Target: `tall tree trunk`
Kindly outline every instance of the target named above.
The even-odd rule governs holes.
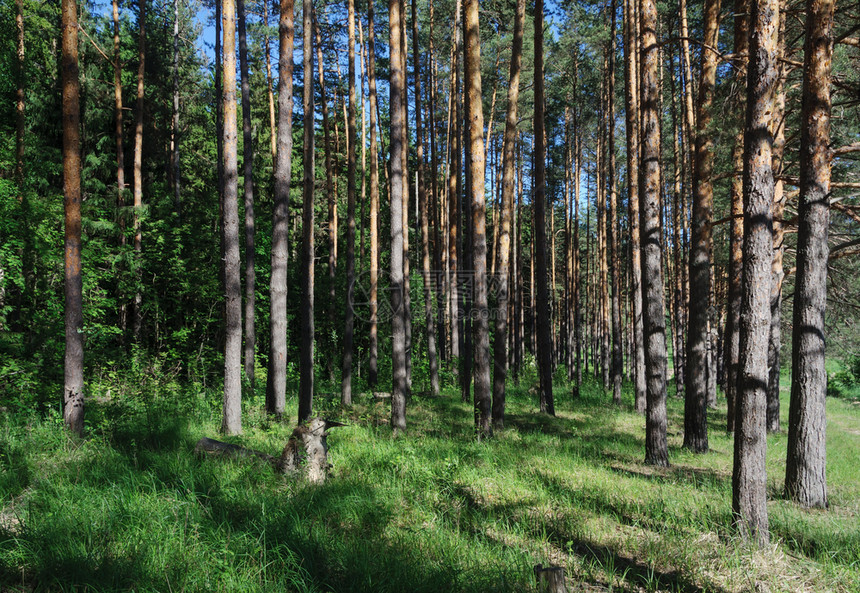
[[[142,166],[143,138],[145,54],[146,31],[145,27],[146,11],[146,0],[139,0],[139,24],[137,90],[137,95],[135,113],[135,129],[133,175],[134,188],[133,193],[134,218],[135,286],[133,317],[133,333],[135,343],[139,343],[142,321],[142,300],[140,271],[142,252],[141,214],[143,191]]]
[[[661,259],[660,198],[661,179],[660,172],[659,49],[657,42],[657,13],[655,0],[641,0],[640,9],[642,53],[641,91],[642,123],[642,136],[640,214],[640,225],[642,244],[642,274],[643,324],[645,340],[646,402],[646,464],[668,467],[666,395],[666,368],[667,362],[665,328],[665,313]]]
[[[114,74],[115,124],[116,159],[117,165],[117,197],[116,202],[118,213],[120,247],[124,248],[126,244],[125,225],[125,190],[126,192],[123,119],[122,76],[119,15],[118,0],[113,0],[112,5],[113,20]],[[119,320],[120,339],[124,342],[124,337],[127,327],[127,318],[128,310],[125,295],[120,295],[119,312]]]
[[[643,336],[642,324],[641,259],[639,212],[639,152],[640,120],[638,74],[637,0],[624,0],[625,76],[626,155],[628,190],[628,215],[630,223],[630,250],[633,345],[634,405],[636,412],[645,413],[645,382]]]
[[[173,28],[173,105],[171,139],[172,174],[173,180],[174,205],[177,215],[181,217],[181,177],[179,143],[179,132],[180,118],[179,114],[180,104],[179,79],[179,41],[180,37],[179,14],[179,0],[173,0],[174,17]]]
[[[472,306],[476,314],[473,321],[474,365],[474,400],[476,429],[479,437],[489,436],[491,419],[491,389],[490,380],[488,298],[487,283],[487,255],[485,189],[485,149],[483,139],[483,115],[480,65],[481,61],[478,0],[466,0],[464,7],[465,75],[464,85],[468,99],[468,122],[471,188],[472,244],[473,295]]]
[[[238,434],[241,430],[241,395],[242,303],[240,269],[238,207],[237,123],[236,118],[236,7],[234,0],[222,0],[222,13],[224,32],[224,69],[225,73],[223,85],[224,123],[223,133],[224,153],[224,225],[225,259],[224,271],[225,285],[226,325],[224,385],[222,432],[226,434]]]
[[[413,59],[415,95],[416,133],[418,200],[420,215],[422,250],[422,270],[424,290],[423,292],[428,348],[427,352],[432,395],[439,396],[440,388],[438,366],[436,336],[436,328],[432,298],[433,283],[431,273],[429,208],[424,171],[424,152],[421,101],[421,90],[419,56],[417,0],[412,0],[411,7],[412,13]],[[430,173],[435,176],[435,170]]]
[[[747,86],[744,167],[744,241],[742,294],[739,334],[740,353],[736,409],[736,432],[734,444],[733,497],[732,508],[741,537],[762,545],[769,541],[768,528],[765,456],[766,452],[765,425],[767,378],[767,352],[770,324],[770,292],[773,239],[772,232],[772,213],[774,185],[771,150],[773,138],[770,126],[778,77],[777,56],[779,13],[779,0],[753,0],[751,15],[750,56]]]
[[[373,5],[374,0],[368,0],[368,43],[367,48],[368,66],[370,143],[370,282],[370,317],[369,340],[369,366],[368,383],[370,387],[376,386],[378,379],[378,285],[379,263],[379,172],[377,138],[377,99],[375,69],[375,34],[374,30]]]
[[[271,266],[270,297],[271,306],[270,323],[271,336],[266,401],[266,412],[280,418],[285,413],[286,385],[286,368],[288,351],[287,338],[287,316],[289,237],[289,211],[292,149],[293,71],[294,25],[294,0],[280,0],[279,39],[277,152],[276,153]]]
[[[691,306],[689,312],[688,337],[687,341],[684,431],[684,446],[695,453],[708,451],[707,420],[709,361],[709,307],[705,306],[711,299],[711,254],[713,211],[713,188],[711,179],[713,168],[714,155],[711,106],[713,102],[718,57],[714,51],[703,50],[698,97],[693,175],[693,197],[692,230],[689,264]],[[704,7],[704,42],[707,47],[716,48],[719,30],[720,0],[706,0]]]
[[[543,0],[536,0],[534,10],[535,25],[534,82],[535,91],[534,102],[535,174],[534,215],[535,275],[537,286],[537,325],[538,339],[536,355],[540,380],[540,412],[555,415],[552,387],[552,355],[551,324],[547,289],[546,234],[546,217],[545,210],[546,194],[545,163],[546,153],[544,127],[543,25]]]
[[[766,424],[768,432],[780,432],[780,370],[782,286],[784,277],[783,262],[785,228],[782,221],[787,199],[781,177],[783,170],[783,162],[785,142],[785,111],[784,64],[783,60],[784,50],[785,10],[781,10],[779,31],[778,58],[779,81],[776,93],[776,110],[773,117],[774,137],[773,153],[774,187],[774,238],[772,268],[770,337],[768,351],[768,361],[769,375],[767,395],[767,413]]]
[[[459,178],[460,174],[459,157],[461,149],[459,127],[459,119],[456,114],[459,101],[455,99],[459,92],[459,68],[458,53],[460,29],[461,0],[456,0],[451,53],[451,74],[448,106],[449,131],[448,184],[449,248],[449,276],[448,285],[450,297],[451,337],[451,353],[455,363],[452,368],[455,374],[459,374],[458,368],[461,349],[462,334],[461,329],[462,320],[458,262],[458,243],[460,239],[460,229]]]
[[[525,13],[525,0],[517,0],[514,26],[509,81],[507,97],[508,103],[506,114],[503,149],[503,172],[500,227],[497,232],[499,236],[499,246],[497,250],[497,257],[498,315],[495,326],[492,418],[494,427],[501,429],[504,425],[506,369],[505,364],[505,336],[507,329],[508,294],[511,256],[511,242],[510,237],[514,206],[515,178],[515,154],[517,134],[517,111],[522,60],[523,36]]]
[[[743,179],[735,174],[731,181],[731,223],[730,234],[729,283],[727,304],[728,312],[725,333],[725,358],[727,414],[727,433],[733,433],[735,425],[735,409],[739,355],[739,331],[741,298],[743,243]],[[737,83],[745,86],[747,57],[749,42],[749,0],[734,0],[734,32],[733,51],[736,56],[740,56],[736,76]],[[733,169],[737,172],[743,169],[744,139],[744,131],[742,127],[736,135],[732,153]],[[744,93],[738,93],[738,99],[733,108],[738,112],[745,112]]]
[[[401,0],[402,25],[400,30],[401,34],[401,57],[403,68],[404,84],[402,96],[404,115],[403,126],[401,130],[402,144],[401,156],[403,173],[402,179],[403,189],[403,207],[401,211],[403,231],[403,292],[406,365],[406,396],[410,398],[412,387],[412,335],[410,249],[409,242],[409,194],[408,156],[409,144],[408,115],[408,96],[407,37],[406,33],[407,25],[407,19],[405,9],[405,0]]]
[[[611,370],[613,390],[613,401],[620,405],[623,369],[622,333],[621,322],[621,290],[618,229],[619,225],[616,173],[615,126],[615,74],[616,0],[611,0],[611,6],[608,81],[608,99],[607,106],[609,122],[607,143],[609,170],[609,214],[608,219],[609,259],[612,295],[611,300],[612,335],[612,349]]]
[[[827,380],[825,365],[825,315],[828,250],[829,202],[831,168],[829,143],[831,100],[829,88],[833,41],[833,17],[835,5],[834,0],[808,0],[806,6],[806,32],[803,87],[800,164],[800,195],[797,275],[793,310],[792,387],[789,415],[788,451],[785,486],[787,496],[806,507],[827,507],[825,436],[825,400]]]
[[[577,107],[573,108],[573,140],[575,149],[574,182],[573,253],[573,312],[575,359],[575,365],[576,369],[574,386],[572,395],[577,399],[580,394],[580,386],[582,382],[582,346],[581,279],[580,223],[580,188],[582,153],[582,144],[580,136]],[[574,96],[578,95],[575,88]]]
[[[403,208],[407,202],[403,193],[404,187],[403,151],[407,150],[403,142],[406,116],[402,94],[406,92],[404,54],[402,45],[401,28],[404,24],[402,0],[389,0],[390,55],[391,59],[390,98],[391,114],[390,145],[391,189],[390,193],[391,211],[391,270],[390,275],[392,322],[392,396],[391,427],[396,432],[406,429],[406,392],[407,388],[404,280],[404,234],[409,230],[403,226]]]
[[[302,262],[301,271],[303,276],[301,311],[300,374],[298,413],[299,423],[309,419],[313,411],[315,326],[314,319],[314,275],[315,271],[314,224],[314,104],[313,81],[313,0],[303,0],[303,171]]]
[[[344,347],[342,374],[341,400],[344,405],[352,405],[352,373],[354,316],[353,301],[355,274],[355,212],[356,176],[356,100],[355,77],[355,15],[354,0],[348,0],[348,108],[347,131],[347,214],[346,259],[347,304],[345,316]]]
[[[322,47],[322,40],[317,17],[314,9],[313,23],[316,46],[317,64],[323,125],[324,135],[324,162],[326,177],[326,192],[328,211],[328,302],[327,311],[330,330],[334,328],[336,300],[335,284],[337,263],[337,228],[338,224],[337,206],[334,183],[334,169],[331,148],[330,127],[328,106],[324,73],[324,61]],[[334,343],[329,343],[329,349],[330,355],[325,357],[326,370],[330,381],[334,382],[334,355],[333,357]],[[326,341],[331,342],[331,335],[328,331]]]
[[[65,338],[63,418],[66,428],[78,436],[83,435],[84,421],[84,396],[83,358],[84,352],[81,244],[81,173],[79,79],[77,2],[73,0],[62,0],[61,10],[62,34],[62,57],[63,174],[65,247],[64,254]]]
[[[244,345],[244,371],[253,394],[255,383],[255,358],[256,344],[255,321],[255,229],[253,175],[253,147],[250,100],[250,87],[248,71],[246,32],[245,0],[237,0],[242,113],[243,117],[243,152],[245,226],[244,224],[245,254]]]
[[[16,94],[16,133],[15,180],[18,187],[19,201],[23,202],[24,167],[25,149],[25,130],[26,126],[25,111],[25,49],[23,0],[15,0],[16,10],[17,51]],[[115,55],[118,48],[115,47]]]

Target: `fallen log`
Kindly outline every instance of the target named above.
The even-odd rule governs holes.
[[[325,481],[330,465],[327,460],[328,447],[327,442],[328,429],[345,425],[318,417],[296,426],[279,458],[260,451],[205,437],[198,441],[194,450],[196,455],[209,455],[219,457],[246,458],[259,458],[270,464],[275,472],[285,474],[303,474],[310,482],[319,483]]]

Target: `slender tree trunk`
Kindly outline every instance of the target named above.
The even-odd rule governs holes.
[[[356,175],[356,100],[355,77],[355,15],[354,0],[348,0],[348,58],[349,62],[348,73],[347,163],[347,225],[346,246],[347,304],[345,316],[344,345],[341,398],[342,404],[352,405],[352,372],[353,350],[354,312],[355,252],[355,211]]]
[[[313,0],[303,0],[303,140],[303,163],[302,270],[301,334],[300,349],[300,377],[298,411],[298,422],[304,422],[310,418],[313,408],[314,384],[314,351],[315,341],[314,296],[315,251],[314,244],[314,104],[313,81]]]
[[[714,51],[703,51],[698,98],[693,175],[693,198],[692,231],[689,265],[691,306],[689,312],[686,366],[684,446],[694,452],[704,452],[708,451],[707,419],[709,360],[709,308],[705,305],[710,302],[712,288],[711,283],[711,255],[713,208],[713,188],[711,179],[713,168],[714,155],[711,107],[713,102],[718,57]],[[719,24],[720,0],[706,0],[704,7],[704,43],[710,47],[717,47]]]
[[[489,349],[489,325],[487,279],[487,256],[485,186],[485,149],[483,139],[483,115],[480,65],[481,61],[478,0],[466,0],[464,7],[465,76],[464,84],[468,102],[467,112],[469,141],[471,210],[472,222],[471,236],[473,281],[473,292],[472,307],[476,314],[473,321],[474,365],[474,399],[476,430],[479,437],[489,437],[491,418],[491,395]]]
[[[412,337],[410,248],[409,233],[410,229],[409,220],[409,194],[408,153],[409,149],[408,108],[408,96],[407,37],[406,33],[407,25],[407,19],[405,9],[405,0],[401,0],[400,10],[402,19],[401,34],[401,57],[403,69],[404,84],[402,96],[404,118],[401,133],[402,148],[400,157],[402,161],[403,207],[401,211],[403,232],[403,292],[406,365],[406,394],[407,398],[411,396],[412,386]]]
[[[65,238],[64,261],[65,329],[64,387],[63,411],[64,423],[67,429],[78,436],[83,435],[84,421],[84,396],[83,358],[84,352],[81,244],[81,172],[79,83],[77,2],[73,0],[63,0],[61,5],[62,43],[61,67],[62,71],[63,161],[64,220]]]
[[[666,398],[666,369],[667,361],[665,331],[665,313],[661,259],[660,198],[661,179],[660,173],[659,48],[657,44],[657,13],[655,0],[641,0],[640,19],[641,23],[642,63],[641,79],[642,135],[640,214],[640,225],[642,245],[642,271],[643,323],[645,340],[646,402],[646,464],[668,466]]]
[[[134,186],[133,195],[134,217],[135,289],[133,315],[133,333],[135,343],[139,343],[142,321],[142,311],[141,274],[140,270],[142,254],[142,247],[141,214],[143,193],[142,165],[143,137],[145,52],[146,32],[145,26],[146,12],[146,0],[139,0],[139,24],[137,90],[137,95],[135,113],[135,126],[133,180]]]
[[[16,96],[16,132],[15,181],[18,186],[19,202],[23,202],[24,167],[25,149],[25,131],[26,127],[25,108],[25,49],[23,0],[15,0],[16,12],[17,49]],[[115,55],[117,55],[117,49],[115,45]],[[114,1],[114,9],[116,12],[116,5]],[[119,18],[115,16],[115,22]]]
[[[459,374],[459,359],[461,355],[462,323],[461,314],[460,285],[458,273],[458,246],[460,226],[459,184],[460,169],[458,165],[461,147],[459,128],[459,119],[456,114],[458,101],[454,99],[459,94],[459,70],[458,53],[460,28],[461,0],[456,0],[451,53],[451,73],[448,116],[449,120],[449,152],[448,205],[449,227],[449,276],[448,285],[450,297],[451,337],[451,353],[455,363],[452,367],[455,374]]]
[[[608,101],[607,105],[609,122],[607,144],[609,168],[608,172],[609,182],[609,215],[608,219],[609,237],[609,258],[612,296],[611,301],[612,335],[612,353],[611,368],[613,391],[613,400],[617,405],[621,403],[621,393],[623,369],[623,362],[621,316],[621,290],[618,229],[619,225],[616,174],[615,125],[615,58],[616,20],[616,0],[611,0],[611,7],[608,80]]]
[[[580,230],[580,186],[582,154],[582,147],[576,106],[573,108],[573,133],[576,158],[574,169],[574,189],[573,250],[573,314],[576,376],[573,391],[573,397],[578,398],[580,394],[580,386],[582,382],[582,353],[581,272]],[[578,96],[575,89],[574,97]]]
[[[797,275],[794,301],[792,363],[793,375],[789,417],[788,450],[785,489],[787,496],[805,507],[827,507],[825,435],[825,400],[827,380],[825,365],[825,315],[828,250],[829,202],[831,169],[830,140],[830,123],[831,101],[829,86],[833,43],[833,25],[835,2],[831,0],[808,0],[806,6],[806,38],[804,50],[804,66],[800,163],[800,195]]]
[[[113,0],[112,5],[114,33],[114,86],[115,108],[115,129],[117,176],[117,197],[116,202],[118,214],[120,248],[124,248],[126,244],[125,223],[125,193],[126,189],[123,120],[122,73],[121,61],[120,30],[118,0]],[[127,327],[127,320],[128,310],[125,295],[119,295],[119,320],[120,339],[124,344],[124,338]]]
[[[641,259],[639,212],[639,158],[640,114],[639,103],[638,70],[637,0],[624,0],[625,22],[624,32],[625,38],[625,68],[626,130],[628,198],[628,215],[630,223],[631,290],[633,333],[634,405],[636,412],[645,413],[645,382],[643,336],[642,324]]]
[[[766,452],[765,425],[767,380],[767,352],[770,324],[770,290],[773,240],[772,215],[774,185],[771,150],[773,138],[770,126],[778,77],[777,56],[779,13],[779,0],[753,0],[751,15],[750,56],[747,87],[744,166],[744,240],[742,296],[740,315],[740,350],[736,410],[736,432],[734,444],[733,499],[732,508],[741,537],[762,545],[769,541],[768,528],[765,456]]]
[[[725,333],[725,358],[727,414],[727,430],[730,434],[734,432],[739,354],[739,332],[741,297],[743,242],[743,180],[735,173],[731,182],[731,215],[729,272],[728,311]],[[739,57],[736,79],[739,84],[745,84],[747,57],[749,42],[749,0],[734,0],[734,35],[733,50],[735,55]],[[736,135],[732,153],[733,168],[737,173],[743,169],[744,139],[744,131],[742,127]],[[738,112],[745,112],[745,102],[743,93],[738,93],[739,98],[733,108]]]
[[[244,371],[253,394],[255,383],[255,358],[256,344],[255,321],[255,230],[253,172],[253,147],[250,100],[250,85],[248,73],[245,4],[244,0],[237,0],[242,113],[243,117],[243,150],[245,223],[244,227],[245,255],[244,346]]]
[[[241,432],[241,395],[242,303],[240,269],[238,207],[237,123],[236,118],[236,8],[234,0],[222,0],[222,13],[224,32],[224,69],[225,73],[223,85],[224,123],[223,133],[224,153],[224,215],[225,265],[224,269],[225,285],[226,325],[224,388],[222,431],[226,434],[237,434]]]
[[[272,217],[272,273],[269,296],[271,302],[269,366],[268,379],[266,385],[266,412],[281,418],[286,408],[287,374],[287,263],[289,256],[290,179],[292,166],[293,140],[293,69],[294,9],[293,0],[280,0],[280,17],[278,25],[279,48],[278,53],[278,132],[275,165],[275,202]]]
[[[368,0],[368,43],[367,48],[368,66],[370,143],[370,304],[369,353],[369,366],[368,383],[370,387],[376,386],[378,379],[378,298],[379,250],[379,174],[377,136],[377,101],[375,67],[375,39],[373,9],[373,0]]]
[[[440,387],[438,368],[436,333],[432,295],[433,283],[431,275],[429,206],[424,171],[424,155],[419,57],[417,0],[412,0],[411,6],[412,16],[413,56],[415,95],[416,132],[418,203],[420,214],[422,257],[423,292],[428,348],[427,352],[431,386],[431,393],[435,396],[439,395]],[[435,176],[435,169],[431,174]]]
[[[522,62],[523,35],[525,15],[525,0],[517,0],[507,98],[508,102],[505,121],[503,152],[503,173],[501,206],[500,210],[501,218],[498,231],[499,241],[497,256],[498,315],[495,327],[493,393],[492,418],[494,427],[500,429],[504,426],[506,370],[505,365],[505,336],[507,329],[508,293],[511,257],[511,242],[510,237],[514,205],[515,179],[515,154],[517,134],[517,110]]]
[[[181,177],[179,143],[179,133],[180,117],[179,113],[180,105],[179,78],[179,41],[180,37],[179,14],[179,0],[173,0],[174,17],[173,30],[173,105],[171,139],[171,147],[174,205],[177,215],[181,218]]]
[[[280,0],[279,32],[278,105],[277,147],[275,169],[270,295],[271,308],[270,323],[271,337],[266,402],[267,412],[281,418],[285,411],[286,390],[287,338],[287,316],[289,237],[289,208],[292,148],[293,71],[294,27],[294,0]]]
[[[534,220],[535,230],[534,237],[537,291],[537,323],[538,339],[536,355],[540,380],[540,412],[555,416],[552,386],[552,356],[551,323],[547,290],[546,233],[546,219],[545,208],[546,196],[545,163],[546,153],[544,127],[544,87],[543,64],[543,0],[536,0],[534,10],[535,25],[534,84],[535,88],[534,111],[535,165]]]
[[[391,427],[396,432],[406,429],[406,392],[407,388],[405,312],[403,255],[404,251],[404,234],[409,230],[403,226],[403,208],[407,202],[403,193],[404,186],[403,151],[407,150],[403,142],[406,116],[402,94],[406,92],[404,54],[402,45],[401,28],[404,24],[402,0],[389,0],[390,56],[391,60],[390,99],[391,113],[390,144],[391,190],[390,194],[391,210],[391,269],[390,276],[392,319],[392,396]]]
[[[783,60],[784,48],[785,11],[781,9],[778,49],[778,61],[779,79],[776,94],[776,109],[773,120],[774,134],[773,156],[774,184],[774,238],[772,268],[770,337],[768,351],[768,362],[769,374],[767,396],[767,414],[766,423],[768,432],[780,432],[780,369],[782,287],[784,276],[783,264],[784,242],[784,226],[782,221],[787,199],[781,178],[783,170],[783,161],[785,142],[785,111],[784,64]]]

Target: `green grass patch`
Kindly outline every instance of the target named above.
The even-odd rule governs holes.
[[[319,397],[318,407],[349,423],[329,436],[332,476],[325,485],[311,486],[276,475],[262,462],[196,459],[191,450],[200,436],[217,436],[219,394],[174,383],[144,383],[89,403],[87,439],[68,440],[56,415],[43,418],[0,417],[0,589],[50,591],[455,591],[474,592],[534,590],[531,566],[538,563],[564,565],[571,580],[589,591],[831,591],[860,591],[860,410],[848,400],[828,399],[828,475],[831,509],[806,512],[781,498],[786,434],[768,436],[769,508],[773,545],[764,550],[748,550],[734,539],[730,514],[732,442],[725,434],[725,410],[710,412],[710,453],[696,456],[682,449],[683,403],[669,398],[670,469],[644,466],[644,421],[628,403],[618,409],[594,382],[583,385],[581,399],[572,400],[567,385],[556,389],[558,417],[541,416],[529,385],[509,388],[506,429],[483,443],[473,439],[473,410],[451,389],[438,398],[414,397],[408,405],[408,433],[394,439],[388,426],[389,404],[359,393],[355,406],[342,411],[334,398]],[[261,414],[259,398],[246,402],[245,433],[234,441],[277,455],[288,437],[292,426],[273,422]],[[783,419],[789,404],[784,393]]]

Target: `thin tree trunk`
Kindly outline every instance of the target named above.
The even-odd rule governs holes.
[[[356,164],[356,100],[355,77],[355,17],[354,0],[348,0],[348,58],[349,62],[348,75],[347,163],[347,212],[346,261],[347,301],[345,320],[341,399],[343,405],[352,405],[352,373],[354,316],[353,301],[355,274],[355,222]]]
[[[788,450],[785,487],[786,495],[805,507],[827,507],[825,435],[826,420],[825,405],[827,378],[825,366],[825,316],[828,249],[829,203],[831,169],[830,156],[830,72],[833,47],[833,19],[835,4],[834,0],[808,0],[806,6],[806,32],[803,87],[800,164],[800,195],[797,275],[794,301],[792,362],[793,376],[789,416]]]
[[[77,2],[73,0],[63,0],[61,5],[62,43],[61,63],[62,67],[63,162],[64,222],[65,245],[64,256],[65,328],[64,386],[63,415],[66,429],[81,437],[84,427],[84,387],[83,364],[84,348],[81,243],[81,172],[79,80]]]
[[[417,0],[412,0],[411,6],[412,14],[413,59],[415,95],[416,134],[418,201],[420,216],[422,251],[422,272],[424,289],[423,293],[428,347],[427,352],[432,396],[438,396],[440,392],[436,336],[436,328],[432,298],[433,283],[431,277],[430,240],[430,224],[429,207],[424,170],[424,152],[422,119],[418,27]],[[430,173],[435,176],[435,170]]]
[[[370,387],[376,386],[378,379],[378,298],[379,250],[379,172],[377,138],[377,101],[375,67],[375,36],[373,12],[373,0],[368,0],[368,43],[367,48],[368,68],[370,144],[370,301],[369,356],[369,366],[368,383]]]
[[[638,47],[636,0],[624,0],[625,20],[624,34],[625,38],[625,69],[626,129],[628,197],[628,215],[630,223],[631,290],[633,333],[634,405],[636,412],[645,413],[645,382],[643,336],[642,324],[641,259],[639,211],[639,144],[640,129]]]
[[[612,335],[612,349],[611,370],[613,390],[613,400],[617,405],[621,403],[621,394],[623,366],[621,315],[621,290],[618,229],[619,225],[616,175],[615,126],[615,60],[616,18],[616,0],[611,0],[611,7],[608,80],[608,101],[607,106],[609,122],[607,143],[609,170],[609,214],[608,218],[609,240],[609,259],[612,295],[611,300]]]
[[[272,242],[270,296],[271,306],[270,324],[271,336],[266,402],[266,411],[280,418],[285,413],[286,384],[286,368],[288,351],[287,336],[287,316],[289,236],[289,208],[292,147],[293,71],[294,27],[294,0],[280,0],[279,33],[279,60],[277,148],[276,154]]]
[[[708,451],[707,422],[707,411],[709,384],[709,307],[705,306],[711,300],[711,266],[713,207],[713,188],[711,179],[714,159],[714,146],[711,109],[713,101],[716,77],[717,55],[712,51],[703,51],[698,97],[693,175],[693,196],[692,233],[689,260],[690,294],[692,306],[689,311],[688,339],[686,345],[684,447],[698,453]],[[704,7],[704,43],[711,47],[717,47],[719,28],[720,0],[706,0]]]
[[[144,98],[145,49],[146,33],[145,25],[146,11],[146,0],[139,0],[139,25],[137,88],[137,95],[135,113],[135,129],[133,175],[134,237],[135,267],[135,289],[133,315],[133,333],[135,343],[139,343],[142,321],[142,301],[140,268],[141,264],[142,246],[141,215],[143,191],[142,169]]]
[[[315,252],[314,239],[314,104],[313,81],[313,0],[303,0],[303,141],[303,169],[302,264],[301,269],[303,277],[301,311],[300,374],[298,413],[299,423],[308,420],[312,414],[314,389],[314,352],[315,340],[314,295]]]
[[[645,340],[646,402],[646,464],[668,467],[666,395],[666,363],[665,313],[661,259],[660,198],[660,171],[659,50],[656,32],[658,22],[655,0],[641,0],[640,10],[642,53],[641,92],[642,122],[642,156],[641,167],[642,179],[640,199],[640,224],[642,244],[642,270],[643,324]]]
[[[358,100],[361,106],[361,190],[359,224],[360,247],[359,254],[359,275],[364,270],[365,249],[365,208],[367,204],[367,164],[366,157],[367,147],[366,143],[367,135],[367,111],[365,99],[364,88],[366,57],[366,49],[361,18],[358,22],[359,38],[359,95]],[[359,375],[361,369],[359,364]]]
[[[271,66],[269,27],[268,17],[270,8],[268,4],[264,4],[262,11],[264,30],[264,44],[268,103],[269,111],[270,128],[271,132],[270,137],[270,146],[273,162],[273,167],[277,167],[277,130],[275,106],[273,88],[274,83]]]
[[[114,33],[114,86],[115,108],[115,129],[117,176],[117,197],[116,202],[118,214],[120,248],[124,248],[126,244],[125,223],[125,193],[126,189],[123,120],[122,75],[121,61],[120,30],[118,0],[113,0],[112,5]],[[119,320],[120,339],[124,344],[124,338],[127,327],[127,320],[128,310],[125,295],[120,295],[119,312]]]
[[[769,374],[767,396],[767,413],[766,424],[768,432],[780,432],[780,371],[782,287],[784,276],[783,264],[784,242],[784,226],[782,222],[787,199],[781,177],[783,170],[783,162],[785,142],[785,111],[784,64],[783,60],[784,48],[785,10],[781,10],[778,47],[779,79],[776,94],[776,109],[773,120],[774,134],[773,157],[774,183],[774,238],[772,268],[770,337],[768,351],[768,362]]]
[[[536,0],[534,10],[535,25],[534,84],[535,89],[534,108],[535,168],[534,217],[535,274],[537,285],[537,323],[538,339],[536,355],[540,380],[540,412],[555,416],[552,386],[552,356],[551,323],[547,290],[546,233],[546,219],[545,208],[546,196],[545,163],[546,153],[544,127],[543,27],[543,0]]]
[[[517,110],[522,62],[523,35],[525,15],[525,0],[517,0],[511,56],[503,148],[503,176],[500,214],[501,218],[498,231],[499,241],[497,256],[498,315],[495,326],[492,418],[495,429],[501,429],[504,425],[506,372],[505,363],[505,337],[507,330],[508,293],[511,258],[511,241],[510,237],[514,205],[515,179],[515,154],[517,134]]]
[[[456,114],[458,101],[454,100],[459,91],[458,51],[460,30],[461,0],[456,0],[451,53],[451,75],[448,106],[449,130],[449,166],[448,190],[449,242],[449,276],[448,285],[450,297],[451,339],[451,353],[455,363],[452,368],[455,374],[459,374],[459,359],[461,355],[461,308],[458,271],[458,246],[460,225],[459,185],[460,169],[458,165],[461,147],[459,128],[459,120]]]
[[[406,392],[407,388],[404,280],[404,233],[408,232],[403,223],[403,208],[407,202],[403,193],[404,186],[403,151],[407,150],[403,142],[406,116],[402,95],[405,91],[405,68],[401,32],[404,21],[402,0],[389,0],[390,56],[391,60],[390,99],[391,112],[390,145],[391,189],[390,193],[391,211],[391,268],[390,276],[392,319],[392,396],[391,425],[395,433],[406,429]]]
[[[253,175],[253,147],[250,100],[250,85],[248,73],[245,6],[244,0],[237,0],[242,111],[243,119],[243,137],[244,197],[245,219],[244,231],[245,237],[245,267],[244,334],[244,371],[253,394],[255,383],[255,360],[256,344],[255,321],[255,229]]]
[[[237,123],[236,118],[236,7],[234,0],[222,0],[222,13],[224,32],[224,69],[225,73],[223,85],[224,125],[223,132],[224,154],[224,224],[225,258],[224,272],[225,282],[226,327],[224,385],[222,431],[226,434],[237,434],[241,432],[241,396],[242,304],[240,269],[238,207]]]
[[[179,16],[179,0],[173,0],[174,17],[173,30],[173,105],[171,139],[171,147],[174,205],[177,215],[181,218],[181,178],[179,145],[180,105],[179,78],[179,41],[180,37]]]
[[[727,433],[734,433],[739,353],[739,334],[742,274],[743,242],[743,182],[741,177],[734,175],[731,181],[731,213],[732,219],[730,232],[729,283],[727,306],[728,312],[725,333],[725,358],[727,414]],[[733,52],[739,59],[736,77],[738,84],[745,84],[747,58],[749,39],[749,0],[734,0],[734,33]],[[732,153],[732,164],[735,171],[741,171],[743,167],[744,141],[744,131],[742,127],[736,135]],[[738,93],[738,101],[733,107],[737,112],[745,112],[745,102],[743,93]]]
[[[772,214],[774,185],[771,150],[773,139],[770,127],[778,75],[777,56],[779,13],[779,0],[753,0],[751,15],[750,56],[747,87],[744,166],[744,244],[742,297],[740,315],[740,350],[736,410],[736,432],[734,443],[733,497],[732,509],[741,537],[761,545],[768,543],[768,526],[765,457],[766,452],[765,425],[767,379],[767,352],[770,324],[770,290],[773,241]]]

